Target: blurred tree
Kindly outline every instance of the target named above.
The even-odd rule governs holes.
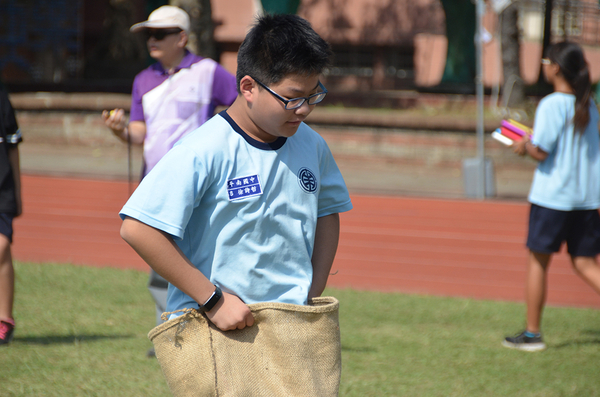
[[[190,34],[188,47],[195,53],[201,56],[214,59],[218,61],[214,35],[214,24],[212,18],[212,10],[210,0],[171,0],[170,4],[184,9],[190,15]]]
[[[473,86],[476,73],[476,60],[474,39],[476,28],[476,8],[474,3],[470,0],[441,0],[442,5],[446,16],[446,35],[448,42],[447,57],[444,71],[441,83],[462,84]]]
[[[500,20],[500,37],[504,84],[502,91],[504,105],[508,107],[518,107],[524,103],[525,99],[525,90],[520,71],[520,48],[518,18],[518,7],[516,2],[512,2],[499,14]]]
[[[300,4],[300,0],[261,0],[262,6],[265,13],[282,14],[296,14]]]
[[[132,25],[140,21],[135,20],[135,6],[132,0],[110,0],[108,7],[102,35],[97,45],[86,60],[85,77],[103,79],[131,79],[145,66],[147,54],[144,41],[141,35],[132,34],[129,30]]]
[[[150,13],[161,6],[170,4],[168,0],[145,0],[146,5],[145,9],[146,13],[145,17],[149,16]]]

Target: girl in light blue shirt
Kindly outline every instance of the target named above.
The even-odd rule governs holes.
[[[600,269],[595,258],[600,252],[600,218],[598,210],[600,206],[600,140],[598,128],[599,114],[595,103],[591,98],[591,84],[588,66],[581,47],[575,43],[561,42],[551,46],[542,62],[544,75],[555,91],[541,100],[536,111],[533,135],[513,144],[513,151],[520,155],[528,155],[539,161],[529,195],[531,205],[527,246],[530,252],[526,292],[527,306],[527,328],[520,335],[506,338],[503,343],[506,347],[529,351],[538,351],[546,348],[540,333],[541,318],[546,298],[547,273],[552,254],[558,252],[563,242],[567,243],[567,249],[575,272],[600,294]]]

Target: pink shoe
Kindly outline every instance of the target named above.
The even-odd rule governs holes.
[[[15,327],[15,323],[13,319],[4,319],[0,321],[0,346],[9,344],[11,341],[13,336],[13,332]]]

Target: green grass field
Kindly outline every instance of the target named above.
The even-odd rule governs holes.
[[[542,353],[525,353],[507,349],[499,345],[504,336],[522,330],[524,308],[522,304],[329,289],[325,293],[339,298],[342,339],[343,371],[340,396],[600,396],[600,313],[596,310],[549,307],[545,314],[545,339],[550,348]],[[61,265],[16,264],[17,277],[15,311],[17,328],[13,344],[0,349],[0,396],[170,396],[156,360],[146,358],[145,353],[151,345],[146,336],[154,323],[154,308],[146,288],[147,274],[136,271]]]

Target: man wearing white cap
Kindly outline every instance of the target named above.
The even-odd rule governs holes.
[[[147,40],[147,46],[151,57],[158,62],[140,72],[134,79],[129,122],[127,124],[124,109],[104,110],[102,116],[106,124],[118,138],[125,142],[144,146],[143,152],[144,166],[142,176],[146,175],[177,141],[212,117],[217,106],[228,106],[237,98],[236,78],[213,60],[195,55],[186,49],[190,24],[188,13],[179,8],[172,6],[162,6],[151,13],[147,21],[133,25],[130,31],[145,33]],[[160,317],[166,306],[167,282],[152,271],[149,287],[156,303],[157,315],[157,324],[161,322]]]

